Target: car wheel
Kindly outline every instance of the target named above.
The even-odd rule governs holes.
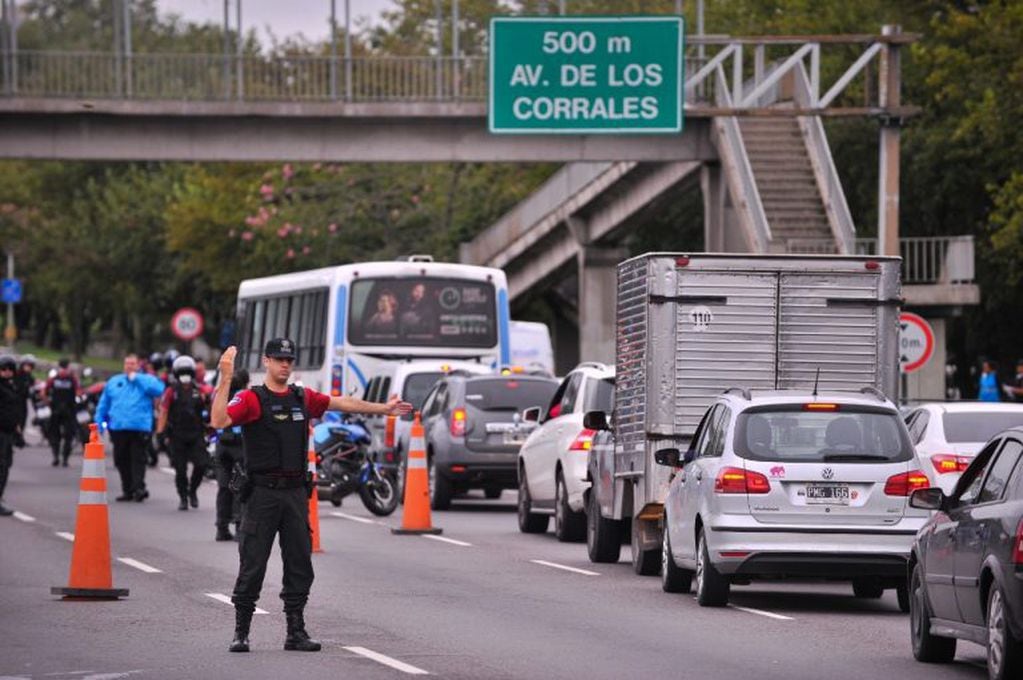
[[[908,613],[910,610],[911,602],[911,598],[908,585],[904,584],[896,587],[896,591],[897,601],[899,608],[902,613]]]
[[[431,456],[428,463],[428,479],[431,509],[436,510],[446,510],[450,508],[453,491],[452,483],[436,470]]]
[[[517,512],[520,531],[524,533],[546,533],[549,522],[549,516],[532,512],[532,506],[525,469],[523,468],[520,473]]]
[[[954,659],[956,650],[957,640],[953,638],[942,637],[933,635],[930,631],[930,614],[921,572],[921,568],[918,563],[914,568],[912,573],[909,591],[910,597],[910,617],[912,650],[915,659],[922,662],[933,663],[948,663]]]
[[[878,599],[882,597],[884,589],[880,582],[875,579],[863,578],[861,579],[854,579],[852,583],[853,592],[855,597],[863,599]]]
[[[688,593],[691,588],[693,575],[691,571],[682,569],[677,566],[671,553],[669,533],[666,527],[663,531],[662,549],[661,582],[663,591],[673,593]]]
[[[695,577],[697,600],[700,606],[711,607],[722,607],[727,605],[730,592],[730,583],[728,579],[718,572],[711,562],[703,530],[701,529],[698,534],[697,545],[697,560]]]
[[[590,560],[595,563],[618,563],[620,556],[622,537],[622,521],[604,518],[601,513],[595,490],[591,489],[587,496],[586,529],[587,550]]]
[[[500,498],[502,494],[503,489],[499,487],[486,487],[484,490],[485,498],[491,500],[495,500]]]
[[[658,574],[660,567],[660,549],[645,550],[641,549],[640,539],[642,535],[642,531],[638,524],[637,520],[633,519],[630,541],[632,564],[634,572],[638,575],[652,576]]]
[[[1023,670],[1023,643],[1014,637],[1008,623],[1009,613],[1007,609],[1005,597],[999,584],[993,582],[988,599],[987,617],[988,635],[987,664],[990,680],[1007,680],[1011,678],[1019,678]]]
[[[568,503],[568,491],[562,474],[559,470],[556,476],[555,519],[555,534],[560,542],[579,542],[584,540],[586,530],[584,513],[573,511]]]

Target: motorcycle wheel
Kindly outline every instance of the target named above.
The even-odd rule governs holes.
[[[388,516],[394,512],[398,504],[398,495],[396,485],[390,476],[382,474],[375,479],[371,479],[360,487],[359,494],[366,508],[376,516]]]

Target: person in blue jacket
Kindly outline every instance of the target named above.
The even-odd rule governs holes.
[[[996,402],[1001,401],[1002,386],[997,371],[997,365],[994,361],[988,360],[984,360],[982,364],[982,371],[979,382],[979,388],[978,399],[981,401]]]
[[[156,377],[139,370],[139,360],[136,354],[128,354],[124,360],[124,371],[107,381],[96,410],[96,420],[101,427],[109,431],[114,451],[114,463],[120,475],[123,493],[114,500],[143,502],[149,495],[144,482],[147,460],[147,444],[151,435],[154,413],[154,400],[162,395],[165,389],[164,383]]]

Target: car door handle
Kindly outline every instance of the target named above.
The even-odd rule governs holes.
[[[698,483],[701,481],[703,477],[702,471],[698,470],[695,474],[695,477]]]

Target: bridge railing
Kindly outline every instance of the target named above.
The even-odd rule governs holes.
[[[975,282],[975,241],[972,235],[959,236],[909,237],[899,239],[900,255],[903,259],[903,283],[914,285],[919,284],[967,284]],[[834,241],[827,239],[790,239],[786,244],[787,252],[805,254],[833,254],[838,251]],[[877,239],[855,239],[855,255],[872,255],[877,253]]]

